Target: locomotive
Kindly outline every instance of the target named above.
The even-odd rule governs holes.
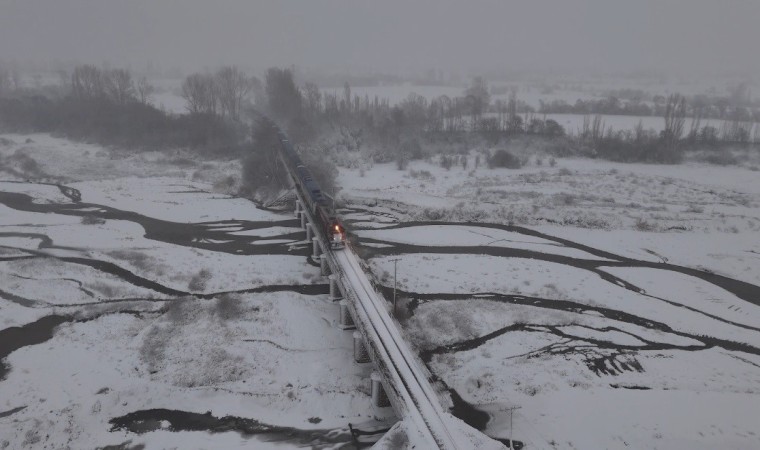
[[[283,159],[294,179],[296,187],[301,193],[305,203],[304,207],[309,209],[313,217],[318,223],[332,249],[344,248],[346,240],[346,230],[336,215],[334,210],[321,190],[319,185],[309,170],[303,163],[287,137],[273,124],[277,133]]]

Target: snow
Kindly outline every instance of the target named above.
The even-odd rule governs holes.
[[[753,349],[760,348],[760,307],[708,281],[710,272],[759,286],[760,183],[757,172],[744,167],[720,167],[691,162],[673,166],[616,163],[578,158],[557,159],[555,168],[547,166],[548,157],[527,153],[528,164],[519,170],[474,168],[475,149],[470,150],[467,170],[455,166],[446,171],[433,161],[414,161],[402,172],[392,164],[377,164],[360,174],[354,169],[341,169],[342,196],[359,237],[375,239],[365,247],[369,267],[383,286],[393,287],[393,259],[397,259],[403,333],[429,361],[428,368],[466,401],[492,415],[485,434],[503,439],[510,437],[509,408],[516,405],[514,437],[530,448],[754,448],[760,446],[756,417],[760,417],[760,358]],[[485,248],[537,251],[534,258],[478,254]],[[676,272],[663,263],[703,271],[707,280]],[[611,274],[636,286],[632,289],[601,277]],[[519,226],[513,231],[482,226],[478,223]],[[425,170],[433,176],[418,180],[413,173]],[[395,227],[384,218],[391,217],[404,226]],[[521,234],[520,226],[541,235]],[[458,224],[435,225],[436,219]]]
[[[489,246],[538,251],[549,251],[554,254],[577,258],[602,260],[602,258],[577,249],[564,247],[557,243],[549,240],[507,231],[485,227],[448,225],[431,225],[408,228],[369,230],[360,230],[355,233],[361,238],[370,238],[390,242],[394,242],[426,246]]]
[[[83,202],[108,205],[117,209],[131,211],[155,218],[175,222],[210,222],[225,220],[271,221],[282,218],[268,211],[255,208],[250,201],[240,198],[233,198],[211,192],[212,187],[205,183],[184,181],[169,177],[152,177],[148,179],[133,177],[68,184],[81,192]],[[233,211],[234,215],[229,214]]]
[[[275,223],[294,217],[260,210],[250,201],[215,193],[211,182],[194,179],[192,170],[175,169],[163,154],[122,155],[117,151],[41,135],[12,135],[14,142],[35,141],[1,148],[4,153],[21,150],[34,157],[56,182],[81,190],[83,202],[94,205],[80,209],[55,186],[30,182],[0,184],[0,191],[29,194],[35,203],[49,205],[51,212],[26,212],[0,205],[0,328],[32,326],[36,320],[56,314],[65,318],[47,341],[14,349],[4,361],[9,370],[0,384],[0,413],[26,407],[0,419],[0,448],[92,448],[126,443],[147,448],[282,448],[302,445],[298,437],[244,436],[236,432],[169,431],[165,420],[160,430],[139,434],[123,430],[111,431],[109,420],[129,413],[156,408],[248,418],[267,424],[342,436],[348,442],[347,424],[376,423],[368,395],[370,366],[354,364],[352,335],[337,328],[339,307],[324,294],[306,295],[295,292],[303,285],[326,284],[317,267],[308,264],[302,248],[282,254],[246,255],[218,251],[223,238],[173,243],[160,236],[147,237],[142,222],[167,227],[190,223],[199,234],[208,229],[231,240],[264,237],[270,242],[286,242],[276,237],[299,230]],[[208,174],[239,170],[234,161],[206,161]],[[141,280],[188,295],[165,294],[136,284]],[[106,207],[118,218],[83,222],[81,215],[103,216]],[[293,290],[265,292],[269,285],[294,286]],[[102,264],[111,263],[128,272],[111,273]],[[264,228],[245,231],[249,220]],[[64,174],[79,181],[57,179]],[[45,237],[53,243],[39,248]],[[256,287],[264,292],[245,292]]]
[[[616,163],[567,157],[550,166],[546,155],[525,153],[528,164],[520,170],[475,168],[476,149],[469,149],[467,171],[456,166],[446,171],[433,161],[413,161],[405,172],[383,163],[365,170],[341,169],[342,200],[355,210],[344,215],[360,238],[379,240],[366,246],[371,270],[384,286],[392,286],[393,261],[398,258],[400,290],[427,296],[413,305],[404,297],[399,322],[387,315],[388,304],[373,294],[364,317],[389,341],[395,358],[419,349],[427,363],[405,358],[404,377],[425,379],[430,371],[477,408],[492,414],[485,433],[503,439],[511,434],[507,409],[516,405],[514,437],[532,448],[754,448],[760,446],[757,423],[760,412],[760,356],[745,349],[760,347],[760,307],[702,279],[658,267],[639,267],[635,262],[677,264],[760,286],[760,184],[757,172],[741,166],[719,167],[692,162],[673,166]],[[101,204],[129,215],[86,225],[78,215],[24,212],[0,206],[0,290],[33,302],[32,307],[0,293],[1,328],[27,325],[52,313],[77,317],[60,325],[50,340],[13,351],[5,361],[11,370],[0,384],[0,412],[27,407],[0,419],[0,448],[113,446],[127,441],[150,448],[271,448],[280,444],[236,433],[176,432],[163,429],[141,434],[110,430],[108,419],[144,409],[161,408],[244,417],[303,430],[334,430],[375,417],[367,395],[370,366],[353,364],[351,335],[335,328],[339,308],[323,295],[307,296],[290,291],[246,293],[240,291],[272,285],[308,285],[326,282],[297,249],[287,254],[249,256],[218,251],[222,243],[245,237],[257,244],[289,241],[278,237],[298,230],[281,224],[248,231],[243,222],[289,221],[294,217],[256,209],[252,203],[217,192],[214,180],[238,170],[235,161],[178,162],[185,154],[129,154],[39,134],[6,136],[15,143],[0,147],[2,157],[20,152],[37,160],[48,181],[76,187],[96,217]],[[128,214],[218,231],[213,238],[181,244],[146,238],[146,229]],[[0,183],[0,192],[27,193],[39,205],[72,205],[58,187],[9,176]],[[145,280],[189,295],[165,295],[92,267],[62,260],[71,257],[112,263]],[[399,422],[378,447],[404,441],[422,447],[420,416]],[[477,435],[430,401],[425,414],[439,417],[456,442],[476,442]],[[467,247],[537,252],[536,258],[499,257],[467,252]],[[477,222],[527,227],[543,236],[481,226]],[[600,277],[611,274],[644,290],[640,293]],[[438,398],[428,387],[412,388],[415,398]],[[598,273],[568,261],[568,257],[598,267]],[[39,234],[51,238],[54,248],[42,248]],[[613,254],[601,257],[572,243]],[[352,283],[375,292],[365,277]],[[414,171],[428,170],[433,178],[415,178]],[[456,225],[429,224],[431,219],[460,222]],[[461,254],[439,253],[454,245]],[[637,260],[616,266],[604,262]]]
[[[645,130],[653,130],[658,133],[664,129],[665,122],[663,117],[655,116],[602,115],[600,116],[604,125],[605,130],[610,129],[617,131],[628,131],[632,130],[640,123]],[[567,133],[579,134],[583,127],[584,119],[589,120],[595,115],[571,114],[536,114],[536,118],[556,120],[563,127]],[[710,126],[714,127],[720,131],[726,123],[730,124],[731,122],[718,119],[702,119],[699,127]],[[685,119],[685,125],[687,129],[691,126],[691,119]]]
[[[157,108],[175,114],[185,114],[188,112],[187,105],[187,101],[182,97],[170,91],[153,93],[150,97],[150,103]]]

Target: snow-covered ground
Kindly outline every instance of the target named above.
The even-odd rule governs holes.
[[[514,413],[514,436],[531,448],[658,448],[663,449],[760,448],[760,325],[760,175],[746,167],[720,167],[694,163],[671,166],[615,163],[583,159],[558,159],[555,166],[537,163],[534,155],[522,170],[492,169],[475,165],[476,152],[470,153],[465,170],[461,165],[446,170],[431,162],[417,161],[401,172],[391,163],[362,170],[340,169],[344,216],[360,240],[355,245],[389,293],[393,289],[395,267],[400,300],[399,320],[433,373],[467,402],[488,415],[486,434],[505,439],[510,433],[509,407],[520,406]]]
[[[664,129],[665,122],[663,117],[655,116],[609,115],[600,115],[605,130],[624,131],[629,131],[634,129],[640,123],[644,130],[653,130],[658,133]],[[584,120],[589,120],[592,116],[577,114],[536,114],[535,117],[554,120],[562,126],[568,134],[580,134],[583,128]],[[719,119],[703,119],[699,121],[698,127],[710,126],[715,127],[718,131],[722,130],[724,126],[730,126],[732,122]],[[692,120],[688,118],[685,121],[685,126],[688,132],[692,124]],[[753,136],[754,128],[747,123],[749,136]]]
[[[355,245],[383,286],[391,289],[396,258],[402,329],[444,387],[461,397],[453,412],[502,440],[511,434],[509,408],[514,407],[514,436],[531,448],[755,448],[760,446],[760,286],[760,178],[751,165],[720,167],[690,162],[675,166],[624,164],[584,159],[557,159],[531,154],[522,170],[489,169],[475,150],[461,163],[446,171],[434,161],[414,161],[402,172],[390,164],[340,172],[342,215],[360,241]],[[309,253],[292,215],[265,211],[223,192],[239,169],[235,161],[198,161],[183,152],[130,154],[37,134],[6,136],[0,148],[0,356],[0,448],[86,448],[120,444],[158,448],[218,448],[286,446],[340,447],[351,440],[347,423],[376,426],[368,397],[368,366],[353,365],[350,335],[335,328],[339,308],[327,299],[325,281],[304,256]],[[382,445],[398,442],[394,432]]]
[[[310,251],[293,215],[260,210],[249,201],[220,193],[213,184],[240,169],[232,162],[207,161],[187,163],[183,155],[145,154],[133,155],[38,134],[2,136],[11,142],[0,146],[0,366],[0,448],[98,448],[123,444],[123,448],[200,448],[341,447],[352,440],[347,424],[376,426],[368,394],[370,366],[353,364],[352,334],[338,329],[338,305],[328,300],[326,281],[306,257]]]

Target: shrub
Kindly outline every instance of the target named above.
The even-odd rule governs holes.
[[[566,206],[570,206],[576,204],[577,200],[575,196],[571,194],[565,193],[561,193],[556,196],[558,203],[559,203]]]
[[[429,182],[435,181],[435,177],[430,171],[426,170],[422,170],[418,171],[412,169],[409,173],[412,178],[418,179],[426,181],[431,181]]]
[[[164,360],[166,345],[170,338],[167,327],[166,329],[156,325],[152,325],[145,334],[143,338],[143,343],[140,348],[140,356],[142,360],[147,366],[150,372],[156,372],[165,365]]]
[[[97,225],[104,224],[106,221],[103,219],[93,215],[86,215],[81,218],[81,224],[86,225]]]
[[[489,167],[494,168],[500,167],[502,168],[519,169],[524,165],[522,160],[516,156],[506,150],[501,149],[497,151],[488,159]]]
[[[705,156],[704,156],[703,160],[708,163],[718,165],[724,166],[731,165],[735,165],[739,163],[736,157],[729,151],[727,150],[722,152],[711,152]]]
[[[242,303],[240,297],[233,295],[226,294],[219,297],[215,304],[215,313],[221,320],[230,320],[241,316],[243,312]]]
[[[201,269],[198,273],[191,277],[188,283],[188,289],[191,291],[205,291],[207,282],[211,279],[212,276],[210,271],[206,269]]]
[[[656,228],[655,225],[649,222],[642,218],[638,218],[636,222],[635,227],[638,231],[655,231]]]

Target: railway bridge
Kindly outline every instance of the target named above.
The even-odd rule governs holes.
[[[312,246],[312,257],[320,263],[323,275],[330,278],[330,294],[333,300],[340,302],[340,327],[354,331],[354,360],[359,363],[374,363],[375,369],[371,378],[372,387],[371,394],[373,405],[378,408],[391,407],[400,420],[391,430],[402,428],[408,437],[409,448],[428,449],[498,449],[507,447],[471,427],[447,411],[452,403],[448,392],[435,389],[429,372],[417,355],[404,340],[396,321],[389,312],[389,304],[375,288],[367,275],[368,270],[348,244],[342,249],[333,249],[307,205],[305,193],[299,191],[298,174],[286,164],[294,183],[297,197],[296,212]]]

